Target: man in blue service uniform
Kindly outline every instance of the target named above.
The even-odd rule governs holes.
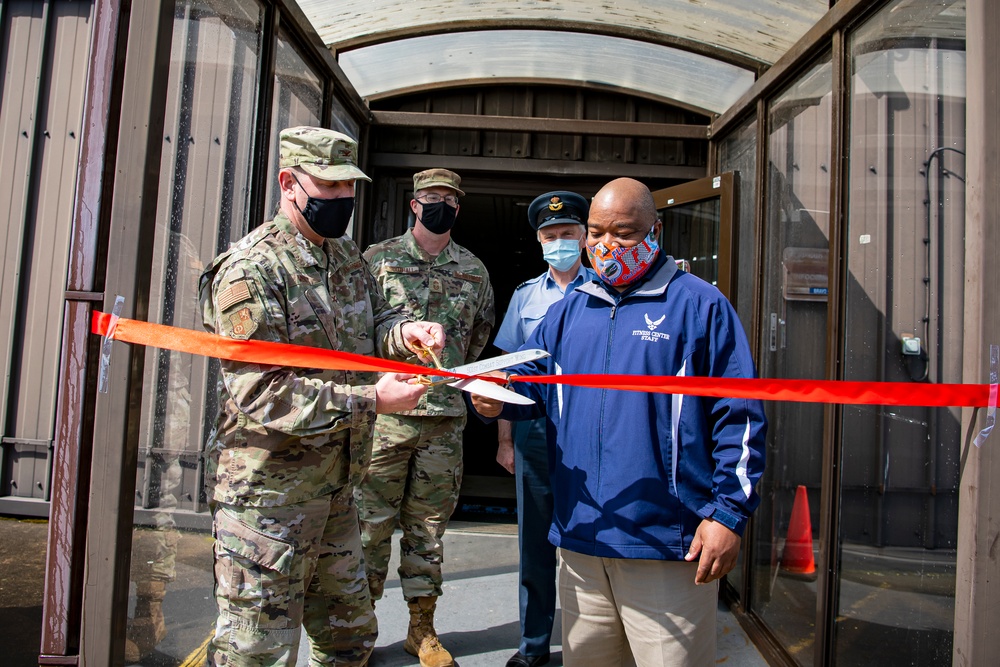
[[[558,546],[563,659],[575,667],[622,665],[697,667],[715,662],[717,585],[712,585],[735,566],[744,527],[760,500],[754,488],[764,469],[766,421],[761,401],[611,390],[560,384],[515,383],[514,388],[537,402],[523,407],[472,395],[469,401],[484,418],[531,419],[546,415],[553,443],[551,475],[554,514],[549,538]],[[732,306],[715,287],[681,270],[657,246],[661,226],[650,191],[639,181],[623,178],[608,183],[591,201],[586,246],[599,282],[585,284],[551,306],[524,346],[548,351],[551,357],[507,369],[515,375],[612,374],[753,378],[755,370],[746,336]]]
[[[507,661],[507,667],[533,667],[549,663],[550,641],[556,605],[556,550],[547,538],[552,516],[552,495],[549,479],[545,418],[512,423],[506,420],[498,420],[499,444],[497,458],[499,464],[516,476],[520,570],[519,607],[521,637],[518,651]],[[584,247],[585,229],[589,208],[586,200],[578,194],[566,191],[555,191],[538,196],[528,207],[528,222],[535,231],[549,269],[539,276],[521,284],[515,291],[494,343],[505,354],[519,349],[542,320],[549,307],[579,286],[596,279],[595,271],[581,265],[581,252]]]

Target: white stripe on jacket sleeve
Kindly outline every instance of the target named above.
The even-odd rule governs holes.
[[[679,426],[684,396],[683,394],[673,394],[671,397],[671,465],[671,481],[675,497],[679,497],[679,493],[677,487],[677,472],[679,453],[679,444],[678,440]],[[685,360],[681,368],[677,374],[678,378],[686,375],[686,370],[687,360]]]
[[[748,443],[750,438],[751,425],[748,417],[742,440],[742,454],[736,469],[736,474],[746,498],[749,499],[752,492],[752,486],[747,474],[747,468],[750,452]]]

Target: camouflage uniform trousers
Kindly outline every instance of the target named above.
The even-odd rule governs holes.
[[[368,472],[357,493],[366,566],[372,598],[377,600],[382,598],[391,552],[391,537],[397,525],[401,527],[399,574],[404,597],[407,601],[420,597],[439,597],[442,593],[443,533],[456,506],[462,479],[462,436],[467,416],[434,417],[381,415],[377,418],[373,456]]]
[[[365,665],[378,635],[363,563],[357,512],[350,488],[333,495],[287,506],[260,508],[219,504],[214,514],[216,598],[220,613],[208,654],[209,664],[233,666],[295,665],[303,626],[311,642],[310,665]]]

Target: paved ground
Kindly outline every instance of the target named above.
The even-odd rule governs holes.
[[[519,634],[517,588],[517,542],[515,525],[458,523],[449,528],[446,538],[446,572],[443,596],[439,599],[436,625],[443,643],[453,655],[458,667],[501,667],[517,648]],[[417,665],[416,659],[402,650],[409,616],[395,571],[398,564],[398,536],[397,531],[385,596],[377,608],[380,625],[380,633],[371,667],[399,667]],[[767,664],[727,609],[720,606],[718,620],[717,663],[753,667],[763,667]],[[560,630],[557,613],[551,666],[558,667],[563,664],[559,642]]]
[[[27,667],[36,665],[39,651],[45,559],[45,545],[48,522],[39,520],[19,520],[0,517],[0,653],[4,667]]]
[[[501,667],[516,648],[518,639],[516,526],[505,524],[454,522],[447,535],[445,596],[441,598],[438,615],[438,629],[446,646],[453,652],[460,667]],[[28,667],[36,665],[40,636],[41,608],[47,521],[0,518],[0,663],[5,667]],[[140,663],[145,667],[172,667],[203,664],[204,644],[214,620],[214,602],[211,597],[211,537],[204,533],[183,531],[178,547],[176,580],[169,586],[164,608],[169,627],[168,637]],[[384,600],[379,604],[380,636],[372,665],[376,667],[416,666],[416,659],[402,651],[408,614],[400,592],[393,562]],[[762,667],[766,664],[728,611],[720,607],[719,620],[718,662],[746,667]],[[558,643],[554,648],[554,667],[562,664]]]

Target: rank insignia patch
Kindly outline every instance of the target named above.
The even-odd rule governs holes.
[[[245,307],[228,316],[231,326],[231,337],[243,340],[248,339],[251,334],[255,331],[258,325],[249,307]]]

